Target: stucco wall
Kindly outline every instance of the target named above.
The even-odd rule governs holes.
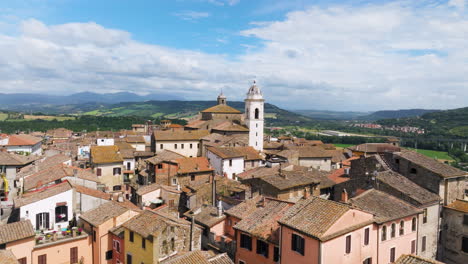
[[[319,264],[319,241],[303,235],[287,227],[283,226],[281,228],[281,245],[283,245],[281,248],[281,263],[307,264]],[[305,241],[304,244],[304,256],[296,252],[291,249],[292,241],[292,234],[297,234],[303,237]]]
[[[438,242],[439,228],[439,221],[440,211],[439,213],[440,208],[439,204],[435,204],[435,205],[427,207],[427,222],[423,224],[423,214],[418,215],[418,224],[419,228],[418,233],[418,255],[428,258],[434,259],[436,258]],[[426,249],[423,253],[422,248],[422,237],[426,235]]]
[[[268,257],[262,256],[264,255],[257,254],[256,249],[257,251],[257,238],[252,236],[252,249],[251,251],[247,249],[243,248],[240,247],[240,234],[243,232],[237,232],[237,238],[238,244],[237,242],[236,257],[237,263],[241,260],[248,264],[252,263],[272,264],[277,263],[273,261],[274,253],[274,247],[275,245],[271,243],[268,243]]]
[[[98,176],[99,179],[102,185],[103,183],[110,191],[113,190],[113,186],[120,185],[124,184],[123,183],[123,174],[118,175],[114,175],[113,170],[115,168],[121,168],[121,171],[123,171],[123,167],[122,163],[110,163],[106,164],[96,164],[94,167],[94,172],[96,175],[96,171],[99,167],[101,170],[101,176]]]
[[[160,153],[164,150],[169,150],[178,153],[187,157],[195,157],[200,156],[200,148],[199,144],[200,142],[199,140],[177,141],[160,141],[156,140],[155,145],[156,153]],[[161,144],[163,144],[163,148],[161,150]],[[190,148],[190,144],[192,144],[192,148]],[[175,145],[177,145],[177,148],[175,148]],[[183,147],[182,149],[182,145],[183,143]]]
[[[378,263],[390,263],[390,252],[391,248],[395,247],[395,260],[399,258],[400,255],[405,254],[411,254],[411,241],[416,240],[417,238],[417,232],[411,230],[412,226],[412,218],[415,216],[411,216],[403,219],[404,223],[404,235],[401,236],[399,235],[400,219],[383,224],[379,226],[379,250],[378,254],[379,258]],[[383,242],[381,238],[382,230],[383,225],[387,226],[387,239]],[[395,237],[391,239],[391,224],[395,222],[396,228]]]
[[[47,255],[47,263],[70,263],[70,249],[76,247],[78,248],[78,262],[82,259],[84,264],[92,264],[92,252],[91,235],[80,239],[72,240],[68,242],[61,243],[46,247],[38,248],[34,249],[33,254],[32,252],[33,263],[38,263],[38,256],[45,254]]]
[[[331,158],[299,158],[299,166],[310,167],[324,171],[331,171],[332,167],[331,166]]]
[[[7,250],[11,250],[17,259],[20,259],[26,257],[27,261],[27,263],[32,263],[31,260],[32,253],[31,253],[35,245],[35,239],[34,237],[32,238],[24,239],[12,242],[7,244],[6,247]]]

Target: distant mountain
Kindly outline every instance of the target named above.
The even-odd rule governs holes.
[[[368,120],[370,121],[384,119],[395,119],[399,118],[416,117],[424,115],[424,114],[436,112],[442,110],[438,110],[416,109],[407,109],[405,110],[389,110],[377,111],[371,114],[358,117],[358,119],[363,120]]]
[[[70,95],[52,95],[27,93],[20,93],[8,94],[0,93],[0,102],[1,108],[5,110],[24,111],[41,111],[41,108],[50,106],[76,104],[96,103],[109,104],[114,104],[122,102],[141,102],[149,100],[183,100],[183,98],[169,94],[151,94],[143,96],[128,92],[110,93],[101,94],[90,92],[82,92]]]
[[[292,110],[293,112],[309,117],[316,119],[325,120],[351,120],[359,118],[371,114],[371,112],[350,112],[337,111],[315,110]]]
[[[412,126],[422,128],[426,130],[430,134],[441,136],[449,136],[468,137],[468,107],[456,109],[437,111],[424,114],[420,116],[395,119],[386,119],[378,120],[377,123],[385,125]]]

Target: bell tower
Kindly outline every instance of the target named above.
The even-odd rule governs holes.
[[[264,101],[262,93],[259,87],[257,86],[255,80],[252,85],[249,89],[245,101],[245,122],[249,129],[249,145],[259,151],[263,151],[264,112]]]
[[[217,99],[218,106],[219,105],[226,105],[226,103],[227,97],[223,94],[222,90]]]

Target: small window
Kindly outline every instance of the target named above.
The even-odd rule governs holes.
[[[248,249],[250,252],[252,249],[252,238],[249,236],[245,234],[241,234],[240,239],[240,247],[246,249]]]
[[[411,174],[417,174],[417,169],[413,168],[411,168],[410,171]]]
[[[163,168],[163,164],[158,164],[157,167],[158,169],[162,169]]]
[[[47,264],[47,255],[45,254],[41,255],[39,255],[38,258],[38,264]]]
[[[229,161],[229,166],[232,167],[233,162],[231,158]]]
[[[192,149],[193,148],[193,144],[191,143],[190,142],[189,148]]]
[[[247,264],[243,261],[241,260],[240,259],[238,263],[241,264]]]
[[[96,175],[98,176],[102,176],[102,169],[101,168],[97,168],[96,171]]]
[[[122,189],[121,186],[122,185],[116,185],[114,186],[113,187],[113,191],[120,191]]]
[[[113,247],[117,253],[120,253],[120,242],[116,240],[114,240]]]
[[[164,149],[163,144],[160,144],[160,149]]]
[[[255,161],[253,159],[251,162],[251,167],[255,167]]]
[[[120,175],[121,173],[121,168],[113,168],[113,175]]]
[[[462,237],[462,250],[463,252],[468,253],[468,237]]]
[[[412,240],[411,243],[411,254],[415,254],[416,252],[416,240]]]
[[[369,245],[370,229],[368,228],[367,227],[364,231],[364,245]]]
[[[416,231],[416,225],[417,221],[415,217],[412,219],[412,230],[413,232]]]
[[[300,254],[304,256],[305,241],[304,238],[296,234],[292,234],[292,250],[295,251]]]
[[[463,225],[468,225],[468,215],[464,215],[463,221]]]
[[[426,251],[426,236],[423,236],[422,239],[421,247],[421,251],[424,252]]]
[[[184,149],[184,144],[181,144],[181,149]]]
[[[400,236],[404,235],[404,221],[400,221],[400,225],[399,234]]]
[[[349,236],[346,236],[346,244],[345,253],[348,254],[351,252],[351,235],[347,235]]]
[[[388,227],[384,226],[383,225],[382,230],[381,240],[384,241],[387,239],[387,228]]]
[[[268,258],[269,244],[261,240],[257,239],[257,246],[256,253],[265,257],[266,258]]]
[[[132,264],[132,255],[131,255],[127,253],[126,264]]]
[[[368,258],[364,260],[363,263],[364,264],[372,264],[372,258]]]
[[[93,241],[96,242],[96,236],[97,238],[96,232],[97,231],[93,230]]]
[[[143,236],[142,238],[142,244],[141,244],[143,249],[147,248],[146,247],[146,240]]]
[[[113,251],[111,250],[107,251],[106,251],[105,255],[105,259],[108,260],[112,260],[113,256],[113,253],[112,255]],[[71,262],[74,263],[76,262]]]
[[[391,238],[394,238],[396,235],[396,225],[397,224],[393,223],[391,225]]]
[[[177,144],[174,144],[174,148],[177,149],[178,148]]]
[[[427,219],[428,213],[427,208],[423,210],[423,224],[427,223]]]
[[[279,260],[280,251],[279,253],[279,247],[276,247],[275,245],[274,250],[274,254],[273,258],[274,262],[278,262]]]
[[[190,174],[190,179],[191,181],[195,181],[196,177],[195,179],[195,174]]]
[[[391,263],[395,262],[395,252],[396,254],[395,250],[396,251],[395,247],[393,248],[391,248],[390,251],[390,261]]]
[[[132,231],[130,231],[129,238],[130,242],[134,242],[134,232]]]
[[[399,159],[395,159],[395,163],[398,164],[400,163],[400,160]]]
[[[255,119],[259,119],[259,110],[257,107],[255,110]]]
[[[78,247],[72,247],[74,248],[70,248],[70,263],[78,263]]]

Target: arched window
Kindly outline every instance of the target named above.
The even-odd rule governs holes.
[[[412,231],[416,231],[416,219],[415,216],[412,220]]]
[[[400,225],[399,234],[400,236],[404,235],[404,221],[400,221]]]
[[[259,119],[259,110],[257,107],[255,110],[255,119]]]
[[[382,228],[382,241],[385,241],[387,236],[387,228],[388,227],[384,226]]]
[[[396,227],[396,225],[397,224],[393,223],[391,225],[391,238],[394,238],[396,234],[396,229],[395,231]]]

